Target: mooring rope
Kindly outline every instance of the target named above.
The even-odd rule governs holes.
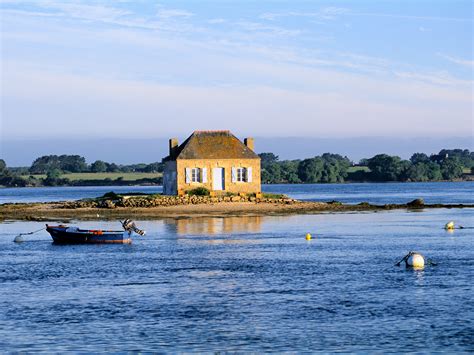
[[[41,231],[45,229],[44,227],[40,229],[35,231],[26,233],[22,233],[18,234],[18,236],[27,235],[35,234],[36,233]]]
[[[22,233],[21,233],[16,236],[15,237],[13,241],[16,243],[20,243],[24,241],[22,237],[24,235],[31,235],[41,231],[45,229],[44,227],[40,229],[32,232]]]
[[[412,251],[408,252],[399,262],[395,263],[394,267],[395,266],[401,266],[399,265],[403,262],[407,262],[407,259],[411,256],[419,253]],[[437,263],[433,262],[432,259],[426,258],[426,265],[431,266],[437,266]]]

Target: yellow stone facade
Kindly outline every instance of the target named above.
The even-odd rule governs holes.
[[[198,187],[204,187],[216,194],[229,192],[232,193],[257,193],[261,191],[260,160],[252,159],[242,159],[238,160],[230,159],[202,160],[181,160],[177,159],[177,193],[183,193]],[[208,173],[207,182],[186,182],[186,168],[197,168],[201,169],[206,168]],[[243,168],[247,169],[252,167],[252,177],[251,182],[243,181],[233,181],[232,176],[232,168]],[[224,168],[224,190],[213,190],[213,168]],[[202,173],[201,178],[202,181]]]

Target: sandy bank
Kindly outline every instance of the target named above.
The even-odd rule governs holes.
[[[398,209],[404,209],[419,210],[429,208],[473,208],[474,205],[451,204],[453,205],[439,204],[424,205],[406,204],[372,205],[365,203],[357,205],[348,205],[336,203],[327,203],[294,201],[290,203],[274,202],[222,202],[206,204],[194,204],[146,207],[134,207],[94,208],[88,207],[70,208],[67,202],[20,204],[8,204],[0,205],[0,220],[56,220],[79,219],[118,219],[122,218],[149,219],[168,217],[217,216],[246,215],[265,215],[302,214],[336,212],[347,212],[380,211]]]

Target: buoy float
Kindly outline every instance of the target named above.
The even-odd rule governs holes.
[[[454,221],[451,221],[447,223],[446,222],[445,229],[449,231],[449,230],[453,230],[455,229],[455,225]]]
[[[306,240],[311,240],[312,238],[311,234],[309,233],[307,233],[306,236]]]
[[[24,242],[24,238],[20,235],[18,235],[14,238],[14,242],[16,243],[20,243]]]
[[[406,260],[406,266],[415,268],[416,269],[420,269],[424,268],[425,262],[424,256],[418,253],[412,253]]]
[[[435,263],[429,259],[428,258],[425,262],[425,257],[421,254],[417,252],[410,251],[407,255],[403,257],[400,261],[395,264],[395,266],[400,266],[400,264],[404,261],[407,268],[412,268],[416,270],[420,270],[424,268],[425,265],[431,265],[435,266],[437,264]]]

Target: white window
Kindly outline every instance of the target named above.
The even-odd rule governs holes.
[[[238,168],[236,169],[237,177],[237,182],[245,182],[246,180],[246,169],[244,168]]]
[[[253,181],[252,176],[252,168],[250,167],[247,168],[243,167],[233,167],[232,170],[232,182],[251,182]]]
[[[200,169],[198,168],[192,168],[191,171],[191,182],[200,182]]]

